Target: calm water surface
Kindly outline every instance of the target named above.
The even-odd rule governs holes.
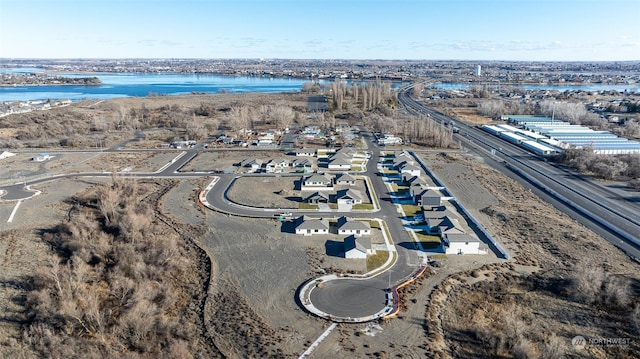
[[[106,74],[60,74],[66,77],[89,77],[96,76],[102,81],[102,85],[94,86],[65,85],[21,86],[6,86],[0,87],[0,101],[19,101],[49,99],[70,99],[74,101],[86,99],[106,99],[120,97],[144,97],[150,94],[161,95],[173,95],[188,94],[193,92],[208,93],[216,93],[223,92],[236,93],[255,92],[264,93],[287,92],[299,92],[307,79],[273,78],[185,74],[147,74],[110,73]],[[34,72],[38,69],[2,69],[1,72],[21,73]]]

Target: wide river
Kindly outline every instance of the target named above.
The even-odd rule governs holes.
[[[228,76],[201,74],[155,74],[103,73],[98,74],[59,74],[65,77],[97,77],[102,81],[101,85],[93,86],[71,85],[12,86],[0,86],[0,101],[19,101],[53,99],[69,99],[76,101],[87,99],[105,99],[121,97],[142,97],[150,95],[176,95],[194,93],[216,93],[225,92],[234,93],[257,92],[263,93],[286,92],[298,92],[302,89],[303,83],[311,81],[307,79],[277,78],[237,76]],[[1,69],[0,71],[18,73],[22,71]]]
[[[88,99],[105,99],[121,97],[144,97],[150,95],[176,95],[194,93],[218,93],[222,92],[235,93],[255,92],[264,93],[289,92],[298,92],[309,79],[278,78],[216,75],[202,74],[177,74],[111,73],[85,74],[59,74],[65,77],[89,77],[96,76],[102,81],[102,85],[92,86],[70,85],[14,86],[0,86],[0,102],[7,101],[18,101],[56,99],[69,99],[73,101]],[[569,90],[580,90],[589,91],[610,90],[640,92],[639,84],[627,85],[592,85],[563,86],[545,85],[521,85],[512,87],[521,87],[529,90],[544,89],[564,91]],[[442,89],[468,89],[470,84],[453,84],[441,83],[433,86]],[[35,68],[16,68],[12,69],[0,69],[4,73],[25,73],[42,71]],[[321,84],[330,84],[332,80],[320,81]],[[395,82],[394,87],[400,84]]]

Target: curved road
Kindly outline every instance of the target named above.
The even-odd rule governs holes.
[[[368,161],[365,173],[369,178],[381,208],[374,213],[368,212],[342,212],[334,211],[328,212],[312,211],[313,215],[329,217],[345,216],[363,218],[377,217],[385,222],[394,243],[404,245],[393,245],[397,258],[393,266],[385,272],[372,277],[359,279],[346,277],[324,282],[323,287],[312,290],[310,297],[316,308],[332,316],[349,318],[368,317],[378,312],[386,306],[387,289],[397,283],[402,282],[409,278],[422,263],[417,250],[406,249],[413,246],[413,242],[404,228],[396,208],[389,194],[383,177],[377,175],[377,166],[380,159],[380,149],[373,143],[371,133],[362,135],[371,150],[371,157]],[[218,181],[207,195],[207,200],[214,209],[231,215],[267,218],[273,218],[274,212],[287,211],[297,216],[310,213],[309,211],[263,209],[248,207],[235,204],[227,199],[226,191],[237,175],[229,174],[216,174]],[[153,173],[118,173],[118,176],[138,178],[195,177],[212,176],[208,173],[199,173],[179,172],[179,170],[197,155],[202,149],[194,148],[176,154],[176,158],[160,171]],[[75,177],[111,177],[113,173],[95,172],[58,175],[17,184],[1,187],[6,193],[0,200],[17,200],[31,197],[33,193],[26,187],[62,178]],[[301,175],[289,175],[294,178]],[[113,148],[107,151],[118,151]]]
[[[368,160],[366,170],[363,174],[369,177],[381,209],[375,213],[356,212],[320,211],[298,211],[297,209],[265,210],[241,206],[232,203],[227,199],[225,194],[228,187],[236,176],[232,175],[221,175],[213,190],[207,194],[207,200],[215,209],[225,213],[242,216],[272,218],[274,213],[283,211],[291,212],[293,216],[308,215],[323,217],[345,216],[361,218],[377,217],[384,220],[394,243],[397,259],[394,265],[385,272],[372,277],[360,279],[350,278],[340,278],[324,282],[322,287],[317,287],[310,292],[310,299],[315,307],[321,311],[335,317],[352,318],[368,317],[382,310],[386,304],[387,289],[395,283],[402,282],[410,277],[422,263],[417,250],[407,249],[408,245],[396,245],[402,243],[414,243],[400,221],[400,215],[390,197],[383,177],[377,175],[377,166],[380,159],[380,150],[377,145],[373,143],[371,133],[365,133],[362,138],[366,141],[372,157]]]

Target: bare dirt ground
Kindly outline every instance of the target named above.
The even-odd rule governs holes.
[[[208,151],[202,152],[186,165],[182,169],[183,172],[207,172],[211,171],[231,169],[239,173],[247,171],[247,168],[242,168],[237,166],[242,160],[255,158],[266,162],[268,160],[276,157],[293,159],[294,157],[285,155],[280,151],[261,151],[246,149],[236,149],[238,150],[218,151]]]
[[[312,191],[302,191],[296,188],[295,182],[301,179],[297,177],[286,177],[261,176],[257,177],[242,177],[236,180],[231,187],[228,193],[228,198],[236,203],[252,207],[269,208],[273,209],[284,208],[297,209],[299,205],[305,197],[315,193]],[[331,191],[326,191],[326,195],[335,194],[337,190],[352,188],[360,191],[363,195],[363,204],[370,204],[371,200],[366,195],[366,187],[363,180],[357,180],[355,186],[335,186],[335,189]]]
[[[0,171],[0,184],[7,184],[37,179],[58,174],[69,174],[87,172],[119,172],[123,171],[142,172],[152,172],[156,171],[176,157],[180,152],[166,151],[168,152],[88,152],[76,153],[72,152],[52,154],[52,158],[42,162],[31,161],[33,154],[22,153],[9,158],[0,160],[1,166]]]
[[[429,336],[429,357],[471,357],[512,356],[518,349],[533,357],[544,356],[551,352],[580,357],[628,357],[639,349],[637,341],[626,347],[589,346],[585,351],[575,350],[571,345],[571,339],[578,334],[588,338],[634,338],[633,325],[629,322],[630,308],[626,307],[604,309],[599,306],[576,302],[567,291],[567,282],[576,263],[587,261],[603,267],[612,276],[627,277],[631,284],[631,304],[638,300],[638,293],[634,292],[639,280],[638,265],[601,238],[548,205],[509,179],[479,163],[473,157],[449,155],[443,164],[441,156],[425,156],[425,160],[432,166],[439,177],[449,184],[462,177],[470,188],[481,186],[484,199],[479,197],[476,190],[467,191],[454,184],[453,190],[462,202],[469,207],[474,207],[482,214],[481,219],[501,240],[508,240],[514,257],[513,262],[485,266],[479,271],[468,270],[448,278],[430,295],[431,305],[426,307],[427,329]],[[514,336],[499,337],[496,333],[508,333],[511,325],[505,312],[517,313],[512,318],[524,339]]]

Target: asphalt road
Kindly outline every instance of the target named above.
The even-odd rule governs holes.
[[[410,98],[407,90],[398,95],[399,100],[411,113],[426,115],[435,121],[447,123],[453,120],[460,131],[454,137],[463,143],[467,149],[484,158],[487,164],[514,179],[533,191],[546,201],[600,235],[612,244],[632,257],[640,258],[640,198],[625,196],[562,166],[547,162],[515,145],[473,126],[468,125],[437,112]]]
[[[315,216],[346,216],[364,218],[378,217],[386,222],[397,254],[397,259],[393,267],[383,273],[371,278],[359,279],[342,278],[332,281],[325,282],[323,288],[314,290],[311,295],[311,299],[317,308],[329,314],[342,317],[363,317],[378,313],[386,304],[386,291],[390,286],[403,281],[411,276],[422,263],[417,250],[413,248],[413,243],[403,226],[398,212],[388,193],[383,176],[378,176],[377,167],[380,157],[380,149],[373,143],[371,133],[363,135],[365,142],[369,147],[371,154],[364,174],[370,178],[373,189],[378,198],[380,209],[374,213],[360,212],[325,212],[315,211],[311,213]],[[256,217],[273,218],[274,213],[286,210],[264,209],[248,207],[232,203],[226,196],[226,191],[237,175],[231,174],[218,174],[219,180],[206,198],[216,210],[230,215]],[[182,155],[161,171],[153,173],[118,173],[121,177],[146,178],[194,177],[211,176],[207,173],[179,172],[179,170],[197,155],[202,149],[193,148],[184,151]],[[30,197],[33,193],[27,190],[25,185],[33,185],[67,177],[111,177],[112,173],[95,172],[78,174],[59,175],[0,188],[7,192],[2,200],[14,200]],[[310,213],[293,210],[287,210],[295,216]],[[107,150],[114,152],[119,151],[121,144]],[[297,178],[301,175],[291,175],[292,178]]]

